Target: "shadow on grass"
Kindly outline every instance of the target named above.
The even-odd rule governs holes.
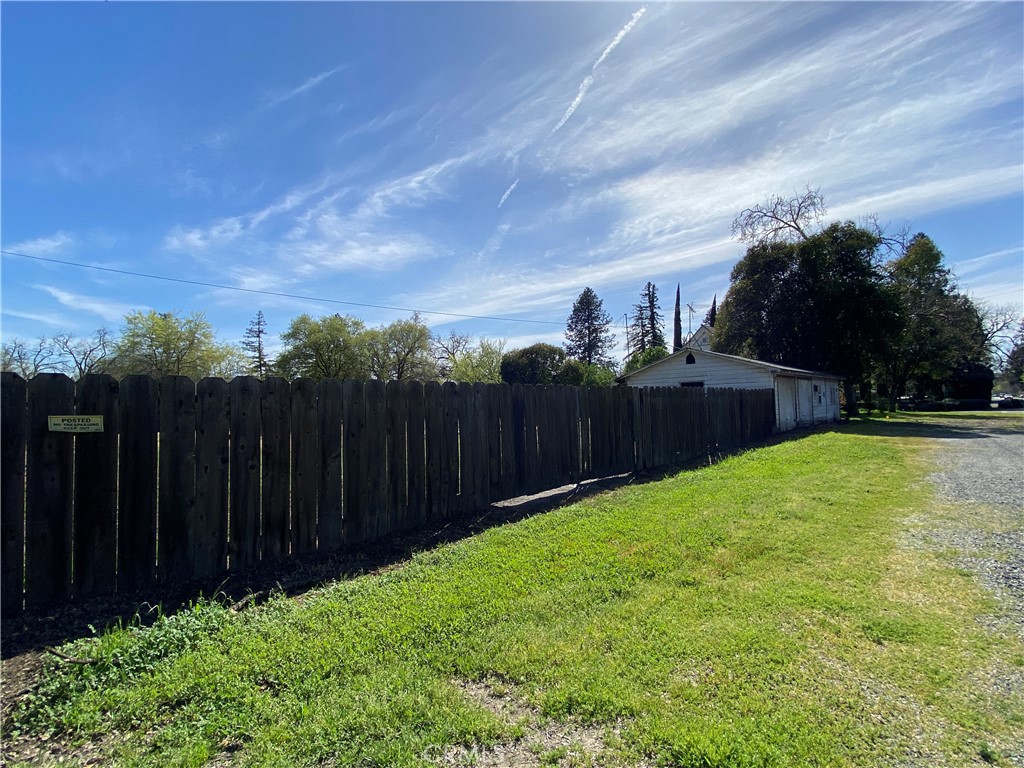
[[[1024,434],[1024,420],[1009,418],[992,417],[983,413],[936,413],[910,416],[899,414],[891,418],[881,417],[857,418],[843,424],[838,431],[848,434],[883,437],[906,437],[948,439],[986,439],[999,435]]]
[[[77,602],[55,605],[48,609],[35,608],[0,623],[0,659],[4,659],[4,678],[9,677],[15,667],[7,661],[26,654],[37,654],[73,639],[89,636],[104,628],[137,620],[145,626],[154,622],[160,613],[173,614],[201,597],[212,598],[239,609],[263,602],[276,593],[296,596],[331,582],[388,570],[408,561],[416,552],[430,550],[440,545],[465,539],[497,526],[514,523],[620,486],[661,479],[669,473],[698,466],[695,461],[685,465],[640,475],[631,473],[591,480],[516,499],[498,502],[474,513],[428,524],[425,528],[390,536],[352,551],[307,554],[271,560],[212,579],[153,587],[149,591],[93,597]]]

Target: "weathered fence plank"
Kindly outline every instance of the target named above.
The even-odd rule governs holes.
[[[460,473],[459,410],[458,392],[455,384],[448,382],[441,386],[442,415],[441,422],[442,430],[440,444],[441,455],[440,508],[440,519],[447,520],[457,513],[459,506]]]
[[[344,485],[342,456],[344,443],[343,434],[344,387],[341,381],[328,379],[318,382],[318,410],[320,421],[320,439],[321,467],[318,509],[319,519],[318,548],[324,551],[333,551],[343,546]]]
[[[343,538],[346,546],[356,546],[367,540],[367,493],[365,489],[368,481],[364,467],[366,430],[365,386],[363,381],[345,380],[343,387],[343,412],[344,434],[343,459]]]
[[[208,578],[228,568],[228,538],[229,470],[231,450],[232,403],[229,399],[229,383],[219,378],[203,378],[196,385],[196,437],[195,464],[196,468],[194,552],[193,574],[197,578]],[[232,557],[232,568],[240,565]]]
[[[48,415],[74,415],[74,382],[62,374],[40,374],[30,380],[27,387],[28,413],[26,480],[26,605],[44,605],[70,597],[73,513],[73,433],[49,432]]]
[[[408,384],[407,395],[408,401],[407,451],[408,461],[407,465],[408,479],[408,503],[406,520],[409,528],[420,528],[428,519],[427,500],[427,487],[426,420],[424,394],[424,386],[421,382],[413,381]]]
[[[292,434],[291,540],[293,553],[305,553],[314,551],[316,547],[317,523],[317,496],[319,484],[319,422],[317,416],[317,382],[309,378],[297,378],[291,384],[292,404],[291,408]]]
[[[87,375],[76,383],[76,406],[78,415],[103,416],[103,432],[76,434],[75,443],[75,519],[73,564],[75,592],[80,596],[113,592],[116,587],[117,556],[116,531],[117,524],[118,416],[119,384],[114,377],[107,375]]]
[[[196,427],[196,388],[191,379],[183,376],[171,376],[160,380],[159,486],[158,525],[158,580],[164,583],[188,580],[193,577],[195,533],[195,449]]]
[[[258,562],[261,546],[260,515],[261,447],[261,382],[255,377],[243,376],[234,378],[230,383],[230,414],[231,436],[230,469],[231,480],[229,501],[230,515],[230,556],[233,568],[246,566]]]
[[[23,605],[25,522],[25,455],[27,432],[27,384],[23,378],[11,372],[2,372],[0,376],[0,483],[0,600],[5,616],[15,616],[21,613]]]
[[[152,377],[131,375],[121,379],[119,387],[119,424],[121,432],[119,465],[118,520],[118,590],[123,592],[147,589],[154,583],[156,575],[159,404],[160,396],[158,383]]]
[[[425,441],[426,459],[426,518],[431,521],[440,519],[442,514],[442,494],[441,481],[443,461],[443,444],[444,422],[443,393],[440,383],[431,381],[424,384]]]
[[[408,462],[407,437],[408,405],[407,388],[404,382],[388,381],[385,386],[386,442],[387,491],[388,504],[389,530],[394,531],[404,530],[406,526],[408,499]]]
[[[370,540],[375,540],[387,534],[389,529],[386,440],[387,422],[385,408],[385,384],[377,379],[366,382],[365,394],[366,402],[366,453],[364,469],[368,476],[366,509],[368,513],[367,522],[367,533]]]
[[[262,437],[261,445],[262,461],[262,501],[261,506],[262,558],[273,558],[288,554],[290,541],[291,398],[289,381],[278,377],[269,377],[262,382],[261,415]]]

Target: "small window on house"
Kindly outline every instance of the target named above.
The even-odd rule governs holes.
[[[685,362],[687,365],[696,363],[694,356],[691,354],[693,353],[688,353],[687,358],[686,356]]]
[[[815,384],[813,386],[813,391],[816,393],[820,392],[819,391],[819,385]]]
[[[684,381],[680,383],[680,387],[689,388],[691,387],[696,388],[704,388],[704,381]]]

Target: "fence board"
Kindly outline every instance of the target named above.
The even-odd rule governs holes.
[[[23,605],[25,522],[25,455],[27,432],[27,384],[23,378],[11,372],[2,372],[0,376],[0,483],[0,605],[5,616],[13,617],[21,613]]]
[[[515,470],[513,412],[511,386],[494,385],[495,392],[498,402],[500,433],[499,463],[500,479],[500,485],[498,498],[507,499],[515,496],[514,474]]]
[[[116,564],[118,413],[118,381],[110,375],[96,375],[84,376],[76,385],[76,412],[80,415],[99,415],[103,417],[104,428],[102,432],[77,434],[75,438],[75,502],[73,577],[75,592],[78,597],[113,592],[116,586]]]
[[[367,493],[365,489],[368,480],[364,466],[366,453],[365,446],[366,431],[365,386],[362,381],[348,380],[343,383],[343,412],[344,434],[343,459],[343,540],[348,547],[363,543],[367,538],[367,512],[366,503]]]
[[[261,513],[262,543],[262,558],[273,558],[288,554],[290,539],[290,476],[291,436],[291,398],[289,381],[278,377],[268,377],[262,384],[261,410],[262,494]]]
[[[405,530],[406,526],[408,499],[408,463],[407,438],[408,402],[406,383],[397,381],[388,381],[385,386],[386,442],[387,491],[388,505],[389,529],[393,531]]]
[[[291,540],[293,553],[304,553],[314,551],[316,547],[317,523],[317,497],[319,482],[319,426],[316,395],[317,382],[309,378],[294,379],[291,386],[292,412],[292,465]]]
[[[195,517],[195,458],[196,408],[195,385],[189,378],[182,376],[171,376],[160,380],[160,412],[158,532],[158,581],[173,582],[188,580],[193,576]]]
[[[343,451],[343,430],[344,386],[341,381],[328,379],[318,382],[318,410],[320,421],[320,440],[321,466],[318,508],[319,522],[318,548],[325,551],[334,551],[343,545],[343,499],[344,487],[342,455]]]
[[[260,484],[261,478],[261,410],[260,406],[261,384],[256,377],[243,376],[234,378],[229,384],[231,437],[230,470],[231,479],[229,500],[230,518],[230,554],[232,567],[243,567],[258,562],[261,548],[260,514],[261,494]]]
[[[424,394],[424,386],[421,382],[413,381],[408,384],[407,396],[408,400],[408,416],[407,439],[408,461],[408,494],[407,523],[410,528],[419,528],[428,520],[427,498],[427,461],[425,436],[426,420]]]
[[[123,592],[147,589],[153,584],[156,576],[158,450],[159,418],[159,385],[152,377],[132,375],[121,379],[119,387],[119,424],[121,432],[119,462],[117,588]]]
[[[442,415],[441,424],[442,428],[441,443],[440,519],[446,520],[457,513],[460,476],[459,447],[459,417],[457,388],[455,384],[448,382],[441,386]]]
[[[228,565],[229,468],[231,455],[231,433],[233,404],[229,400],[229,383],[220,378],[203,378],[196,385],[196,450],[195,530],[193,538],[194,561],[193,572],[196,578],[210,577],[226,569]],[[239,565],[232,556],[232,567]]]
[[[527,454],[526,441],[526,398],[524,386],[518,383],[511,386],[511,429],[513,468],[511,473],[511,490],[508,494],[509,499],[525,495],[528,483],[526,469]]]
[[[26,605],[43,605],[70,598],[73,512],[73,433],[49,432],[48,415],[74,415],[74,382],[62,374],[40,374],[31,379],[27,386],[28,411],[26,485]]]
[[[372,541],[389,533],[386,439],[387,423],[385,409],[385,383],[378,380],[366,381],[366,461],[364,469],[368,475],[369,482],[367,488],[367,533]]]
[[[444,419],[443,393],[440,383],[431,381],[424,384],[425,441],[426,457],[426,499],[427,519],[432,521],[441,519],[442,511],[442,482]]]

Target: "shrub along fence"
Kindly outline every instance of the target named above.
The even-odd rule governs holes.
[[[269,558],[347,548],[480,509],[494,502],[603,476],[666,466],[732,450],[762,440],[775,429],[772,390],[733,390],[543,387],[501,385],[266,378],[206,379],[87,376],[76,382],[60,374],[43,374],[28,380],[3,372],[0,387],[2,505],[0,509],[0,597],[4,614],[97,594],[146,590],[158,585],[207,578]]]

